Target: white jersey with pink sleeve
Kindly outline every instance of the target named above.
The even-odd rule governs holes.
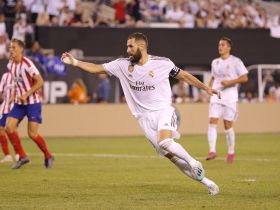
[[[8,114],[11,110],[14,104],[13,100],[14,90],[14,82],[12,78],[12,76],[9,72],[5,72],[7,73],[4,73],[1,79],[0,86],[0,93],[1,91],[3,101],[1,105],[0,112],[1,116],[3,114]]]
[[[233,80],[238,78],[243,75],[247,74],[248,72],[245,66],[241,60],[237,57],[231,55],[226,59],[218,58],[213,60],[212,63],[211,72],[213,79],[214,77],[213,89],[219,90],[221,94],[221,99],[220,99],[215,95],[211,96],[211,98],[210,102],[213,103],[217,103],[228,104],[233,103],[238,101],[238,86],[237,84],[231,87],[225,88],[224,89],[221,83],[224,80]]]
[[[180,69],[175,66],[174,63],[167,58],[153,56],[149,55],[148,57],[148,61],[142,66],[136,64],[132,64],[128,58],[121,58],[108,63],[103,64],[104,69],[109,75],[113,75],[119,78],[120,82],[126,98],[127,103],[133,115],[137,117],[148,111],[154,111],[163,109],[167,106],[171,105],[171,97],[172,95],[169,80],[169,75],[174,77],[179,73]]]
[[[7,66],[10,72],[15,83],[16,94],[15,103],[19,104],[23,104],[20,100],[20,96],[24,94],[28,91],[30,90],[33,85],[34,81],[33,82],[33,77],[40,74],[39,71],[31,60],[26,57],[23,57],[20,63],[15,63],[14,61],[10,61]],[[27,98],[27,102],[24,104],[31,104],[40,103],[41,101],[40,95],[39,95],[38,91],[36,91]]]

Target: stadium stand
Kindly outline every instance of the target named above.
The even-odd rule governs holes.
[[[141,1],[137,0],[100,0],[94,1],[72,0],[56,0],[42,1],[11,0],[9,1],[1,1],[0,8],[0,59],[4,59],[8,58],[8,52],[7,48],[10,38],[15,37],[25,41],[30,49],[35,40],[35,31],[36,26],[99,28],[133,28],[137,27],[154,28],[169,28],[198,29],[202,28],[219,29],[223,28],[230,29],[266,29],[271,28],[271,35],[275,37],[280,37],[280,20],[279,16],[280,6],[280,1],[263,1],[257,0],[253,1],[223,0],[203,0],[199,1],[191,0],[145,0]],[[279,96],[279,78],[278,70],[271,69],[270,79],[263,91],[265,100],[274,101],[266,98],[271,93],[276,92]],[[241,87],[241,94],[244,98],[244,102],[259,100],[259,90],[250,91],[257,86],[249,83],[248,87]],[[205,99],[192,89],[190,93],[192,97],[190,101],[205,101]],[[119,101],[118,99],[112,98],[110,102]],[[40,69],[47,69],[44,65]],[[91,95],[93,90],[89,87]],[[78,49],[83,55],[82,49]],[[278,102],[280,97],[276,97]],[[199,73],[197,76],[202,77]]]

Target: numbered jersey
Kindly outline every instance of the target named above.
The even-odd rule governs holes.
[[[137,117],[147,111],[153,111],[162,109],[167,106],[171,104],[171,90],[169,80],[169,76],[175,77],[179,73],[180,69],[175,66],[174,63],[167,58],[153,56],[149,55],[148,60],[143,66],[137,65],[133,65],[128,58],[124,58],[118,59],[108,63],[103,64],[104,69],[109,75],[113,75],[119,78],[122,87],[129,107],[133,115]]]

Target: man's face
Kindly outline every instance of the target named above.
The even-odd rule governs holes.
[[[231,48],[227,41],[223,40],[220,40],[218,45],[218,49],[219,53],[221,56],[226,55],[230,53]]]
[[[141,58],[142,58],[142,54],[140,50],[139,46],[136,42],[134,38],[132,39],[128,39],[127,42],[127,53],[130,58],[130,61],[133,63],[138,63]]]
[[[22,56],[23,50],[23,48],[19,46],[16,42],[11,42],[9,48],[10,53],[10,57],[11,59],[15,59],[19,57],[21,54]]]

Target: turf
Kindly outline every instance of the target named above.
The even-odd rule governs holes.
[[[23,144],[32,162],[18,170],[10,169],[11,164],[6,163],[0,165],[0,209],[24,209],[28,210],[53,209],[69,209],[82,210],[93,209],[100,210],[137,209],[151,210],[166,209],[174,210],[185,209],[192,209],[235,210],[242,209],[246,210],[255,209],[268,210],[279,209],[280,203],[280,183],[277,177],[280,173],[279,160],[280,134],[260,134],[258,135],[237,135],[237,154],[235,162],[230,165],[224,163],[224,158],[226,154],[226,145],[224,136],[219,136],[218,143],[218,159],[208,162],[204,161],[204,157],[207,153],[207,144],[205,136],[183,136],[179,142],[195,157],[201,160],[206,170],[206,176],[217,182],[222,192],[216,196],[207,196],[207,189],[201,184],[186,177],[167,160],[158,156],[150,145],[143,137],[77,138],[53,138],[47,139],[47,143],[55,155],[56,159],[52,169],[44,169],[43,164],[43,156],[32,141],[24,139]]]

